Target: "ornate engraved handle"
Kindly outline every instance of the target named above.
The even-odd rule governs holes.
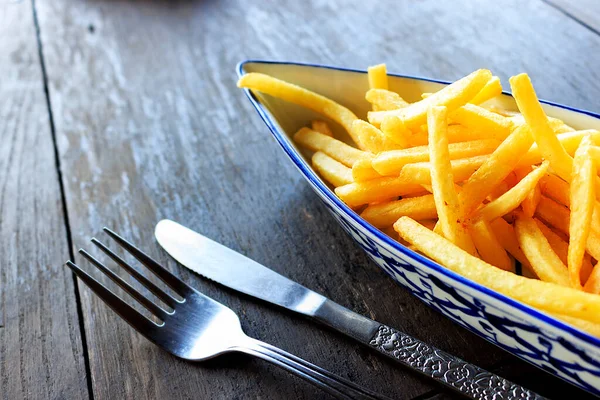
[[[545,398],[525,388],[433,347],[412,337],[382,324],[369,344],[382,353],[446,385],[461,393],[474,399],[490,400],[505,399],[545,399]]]

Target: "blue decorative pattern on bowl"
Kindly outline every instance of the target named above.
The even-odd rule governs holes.
[[[251,102],[280,145],[325,204],[332,215],[343,228],[378,265],[399,284],[409,289],[416,297],[467,329],[513,354],[552,374],[596,395],[600,395],[600,340],[548,315],[469,280],[394,241],[369,224],[343,203],[312,169],[306,158],[290,139],[292,134],[318,115],[291,104],[245,90]],[[259,61],[246,61],[238,65],[239,76],[249,72],[262,72],[295,83],[336,100],[361,115],[365,113],[369,106],[363,99],[368,84],[365,71],[296,63]],[[390,88],[401,93],[409,101],[417,100],[420,93],[438,91],[446,82],[390,74]],[[600,115],[544,101],[544,106],[548,114],[562,119],[575,128],[600,128]],[[516,109],[511,95],[506,94],[493,102],[505,108]]]

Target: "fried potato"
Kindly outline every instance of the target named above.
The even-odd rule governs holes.
[[[370,205],[361,213],[361,217],[376,227],[381,228],[391,227],[396,220],[402,216],[409,216],[414,219],[419,220],[425,220],[437,218],[437,212],[433,195],[424,195],[415,197],[405,198],[398,200],[374,205]]]
[[[484,261],[501,269],[508,271],[515,272],[513,262],[508,255],[505,249],[496,237],[486,220],[481,220],[472,224],[469,229],[472,231],[471,237],[480,256]]]
[[[370,89],[366,94],[365,99],[370,103],[371,103],[374,110],[387,111],[399,109],[405,107],[409,105],[400,95],[394,92],[388,90],[382,89]]]
[[[525,126],[521,126],[513,131],[485,161],[477,171],[470,176],[463,186],[463,189],[459,198],[466,216],[469,216],[490,193],[494,187],[504,180],[514,169],[514,167],[523,154],[525,154],[533,142],[530,130]]]
[[[358,160],[353,164],[351,174],[352,172],[352,178],[354,182],[360,182],[367,181],[373,179],[383,177],[378,172],[373,169],[372,164],[372,156],[366,156],[363,158]]]
[[[532,190],[528,193],[521,203],[521,208],[525,216],[529,217],[533,217],[534,214],[541,197],[541,192],[539,180],[534,186]],[[517,170],[519,176],[522,181],[527,175],[525,175],[527,170],[530,174],[531,168]],[[548,165],[547,161],[543,162]]]
[[[562,133],[557,135],[559,141],[569,155],[574,155],[576,150],[584,136],[590,135],[594,138],[600,140],[600,132],[591,128],[590,130],[585,130]],[[523,168],[528,167],[534,164],[539,164],[543,159],[542,155],[537,144],[533,144],[529,150],[519,161],[516,168]]]
[[[377,202],[386,201],[392,198],[406,195],[423,193],[424,189],[419,185],[405,180],[398,177],[383,177],[361,182],[355,182],[335,188],[335,192],[345,203],[351,207],[355,207],[366,204]]]
[[[352,123],[358,118],[352,111],[330,99],[301,87],[265,74],[259,73],[249,73],[241,76],[236,85],[241,88],[245,88],[268,94],[274,97],[305,107],[325,116],[340,124],[350,135],[360,149],[365,149],[364,145],[360,143],[359,138],[354,137],[352,131]]]
[[[489,155],[481,155],[462,159],[450,160],[451,171],[454,179],[457,182],[461,182],[467,180],[489,157]],[[429,162],[408,163],[401,169],[400,177],[413,182],[421,184],[431,184],[431,180],[430,171],[433,165]]]
[[[493,76],[480,91],[477,95],[470,100],[469,103],[476,105],[483,103],[486,101],[498,96],[502,93],[502,88],[500,79],[496,76]]]
[[[519,244],[523,252],[527,257],[536,274],[541,280],[569,287],[570,285],[567,267],[553,250],[548,241],[533,219],[520,213],[515,222],[515,230]]]
[[[406,148],[410,146],[409,139],[412,134],[406,127],[400,118],[393,116],[389,116],[384,119],[380,126],[381,132],[385,135],[387,139],[397,144],[402,148]]]
[[[519,261],[522,267],[524,276],[529,276],[533,278],[537,278],[537,276],[529,263],[529,261],[522,251],[518,242],[516,234],[512,225],[501,218],[499,218],[489,223],[490,228],[498,241],[506,251],[512,255],[515,259]]]
[[[590,153],[590,148],[592,144],[591,136],[586,136],[582,140],[573,160],[573,164],[572,179],[570,189],[570,218],[569,233],[568,266],[572,287],[580,289],[582,288],[580,276],[580,272],[588,238],[591,228],[591,224],[595,203],[595,189],[594,178],[597,177],[596,165]]]
[[[418,146],[405,149],[382,152],[375,157],[372,162],[372,166],[379,174],[389,176],[398,175],[402,169],[406,164],[429,161],[429,146]],[[449,152],[449,159],[453,160],[492,153],[497,147],[500,142],[493,139],[484,139],[479,140],[449,144],[448,148]]]
[[[534,170],[508,191],[493,201],[487,204],[481,209],[478,211],[477,218],[483,220],[490,221],[502,216],[515,209],[525,200],[529,193],[533,192],[539,180],[545,173],[549,165],[548,161],[541,164],[542,165]]]
[[[600,294],[600,267],[598,267],[598,262],[594,267],[589,277],[584,286],[584,291],[590,293]]]
[[[446,106],[450,112],[462,106],[472,99],[485,85],[492,77],[490,70],[481,69],[476,71],[465,77],[447,86],[425,99],[398,110],[369,112],[368,115],[369,122],[376,124],[381,124],[386,116],[395,116],[399,117],[407,128],[418,127],[426,121],[427,111],[431,106]]]
[[[313,120],[311,123],[311,129],[315,131],[331,137],[333,137],[333,133],[331,129],[328,124],[324,121],[318,120]]]
[[[404,148],[390,139],[382,132],[382,131],[365,121],[358,119],[353,122],[352,127],[353,134],[363,143],[365,149],[370,152],[375,153]]]
[[[402,217],[394,224],[394,228],[402,238],[413,245],[421,252],[447,268],[463,276],[491,289],[543,311],[558,313],[594,323],[600,323],[600,296],[595,295],[550,283],[526,278],[495,267],[471,255],[441,236],[435,234],[408,217]]]
[[[312,166],[324,179],[335,187],[345,185],[353,182],[351,169],[322,152],[318,151],[312,156]]]
[[[307,128],[301,128],[294,136],[294,141],[299,144],[313,151],[320,151],[328,155],[334,159],[351,168],[356,161],[368,155],[369,154],[350,146],[338,140]]]
[[[510,133],[513,125],[510,119],[494,113],[476,105],[472,104],[467,104],[455,110],[450,116],[450,118],[453,123],[457,123],[470,129],[476,129],[486,131],[488,135],[488,137],[500,140],[504,140]]]
[[[466,226],[460,218],[462,214],[459,203],[458,196],[454,186],[454,180],[451,170],[447,136],[447,107],[431,107],[428,112],[427,117],[429,132],[429,149],[431,160],[431,182],[440,228],[446,238],[471,254],[477,254],[475,247]]]
[[[369,87],[372,89],[381,89],[388,90],[388,81],[386,64],[379,64],[374,66],[368,67],[368,75]]]

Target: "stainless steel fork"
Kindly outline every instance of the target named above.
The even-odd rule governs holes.
[[[67,261],[66,265],[93,291],[131,326],[152,342],[175,356],[192,361],[203,361],[228,352],[241,352],[261,358],[293,373],[340,399],[386,399],[379,395],[273,346],[247,336],[242,330],[238,316],[229,308],[197,291],[172,274],[147,255],[108,228],[103,228],[106,233],[156,275],[183,299],[176,299],[157,286],[94,237],[91,241],[113,260],[174,311],[167,311],[151,301],[82,248],[78,251],[82,255],[135,299],[162,322],[156,323],[141,314],[71,261]]]

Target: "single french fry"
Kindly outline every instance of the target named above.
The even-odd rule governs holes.
[[[471,254],[477,254],[470,234],[460,218],[461,214],[458,196],[454,186],[454,180],[451,170],[447,136],[447,107],[431,107],[427,114],[427,120],[429,131],[429,149],[432,167],[430,172],[432,189],[439,222],[442,232],[446,238]]]
[[[446,106],[450,112],[464,105],[479,93],[479,92],[492,77],[490,70],[481,69],[476,71],[465,77],[454,82],[427,98],[403,108],[397,110],[385,111],[373,111],[368,113],[369,122],[377,124],[381,124],[386,116],[395,116],[399,117],[407,128],[416,128],[425,122],[428,108],[432,106]]]
[[[372,89],[381,89],[388,90],[388,80],[387,73],[386,64],[379,64],[377,65],[368,67],[368,75],[369,87]]]
[[[381,132],[385,135],[387,139],[397,144],[402,148],[409,147],[409,138],[412,134],[406,127],[400,118],[393,116],[389,116],[384,119],[380,126]]]
[[[367,156],[358,160],[353,164],[351,174],[354,182],[360,182],[367,181],[373,179],[383,177],[378,172],[373,169],[372,164],[372,158],[369,156]]]
[[[402,216],[409,216],[414,219],[419,220],[424,220],[438,218],[433,195],[424,195],[416,197],[406,198],[385,203],[381,203],[374,205],[370,205],[361,213],[361,217],[376,227],[379,228],[391,227],[396,220]]]
[[[468,102],[472,104],[478,105],[486,101],[498,96],[502,93],[502,89],[501,82],[498,76],[493,76],[480,91],[480,92]]]
[[[386,201],[392,198],[412,194],[423,193],[424,189],[420,185],[406,181],[398,177],[383,177],[361,182],[356,182],[335,188],[335,192],[349,207],[354,207],[375,202]]]
[[[479,210],[476,218],[488,221],[490,221],[502,216],[515,209],[524,201],[528,194],[534,190],[539,180],[545,173],[549,165],[549,164],[546,160],[542,165],[534,170],[513,187],[501,196],[493,201],[487,204],[481,209]]]
[[[566,235],[569,235],[570,216],[569,209],[549,198],[543,195],[542,195],[535,214],[534,215]],[[591,256],[597,260],[600,260],[600,236],[596,231],[592,229],[587,238],[586,250]]]
[[[587,135],[591,135],[596,140],[600,140],[600,131],[593,129],[587,130],[575,131],[557,134],[557,137],[561,145],[562,145],[569,155],[574,155],[576,150],[580,143],[582,138]],[[528,151],[519,161],[516,168],[521,168],[528,167],[534,164],[539,164],[543,159],[540,151],[538,145],[534,143]]]
[[[245,88],[268,94],[274,97],[305,107],[325,116],[342,125],[356,143],[360,149],[365,149],[364,144],[360,143],[358,138],[353,136],[352,127],[352,123],[358,118],[352,111],[330,99],[301,87],[265,74],[259,73],[249,73],[241,76],[236,85],[241,88]]]
[[[521,203],[521,208],[525,216],[529,217],[533,217],[538,204],[541,197],[541,192],[539,180],[538,181],[530,192],[526,196]],[[531,167],[530,167],[526,169],[521,169],[517,171],[521,180],[526,177],[526,173],[531,171]],[[544,163],[548,164],[546,161]]]
[[[490,222],[489,225],[493,233],[504,249],[520,262],[523,269],[523,274],[536,279],[537,277],[527,258],[520,248],[513,226],[507,222],[503,218],[499,218]]]
[[[594,266],[592,271],[589,277],[584,286],[584,291],[590,293],[600,294],[600,271],[599,262]]]
[[[348,184],[353,182],[351,169],[322,152],[318,151],[312,156],[312,166],[324,179],[336,187]]]
[[[543,157],[549,161],[552,168],[559,176],[570,183],[573,159],[564,149],[549,124],[548,119],[538,99],[530,80],[528,74],[520,74],[510,78],[510,83],[513,95],[520,111],[528,125]]]
[[[488,137],[500,140],[504,140],[510,133],[513,125],[510,119],[473,104],[465,104],[465,105],[455,110],[450,116],[452,122],[457,123],[470,129],[476,129],[485,131],[488,133]]]
[[[494,113],[507,117],[511,117],[518,116],[521,114],[517,111],[509,110],[493,105],[485,105],[484,107],[490,111],[494,112]]]
[[[368,155],[368,153],[357,149],[338,140],[305,127],[299,130],[294,136],[294,141],[303,146],[313,151],[320,151],[326,154],[345,165],[351,167],[358,160]]]
[[[565,315],[600,324],[600,296],[595,295],[550,283],[526,278],[495,267],[469,254],[444,238],[430,231],[408,217],[402,217],[394,224],[394,228],[402,238],[416,247],[419,251],[452,271],[484,286],[543,311],[559,313]]]
[[[467,180],[489,157],[489,155],[481,155],[462,159],[450,160],[451,171],[454,179],[457,182],[461,182]],[[431,180],[430,171],[433,165],[429,162],[408,163],[401,169],[400,177],[412,182],[422,184],[431,184]]]
[[[527,217],[520,213],[515,222],[515,230],[521,249],[527,257],[536,274],[541,280],[568,287],[570,286],[568,270],[566,266],[554,251],[533,218]]]
[[[525,154],[533,142],[530,130],[525,126],[521,126],[513,131],[485,161],[477,171],[470,176],[463,186],[463,189],[459,197],[465,216],[469,216],[490,193],[494,187],[504,180],[514,169],[514,167],[523,154]]]
[[[366,94],[365,99],[380,111],[386,111],[399,109],[405,107],[409,105],[400,95],[394,92],[388,90],[382,89],[370,89]]]
[[[429,146],[419,146],[405,149],[382,152],[375,156],[372,162],[373,167],[380,175],[398,175],[402,169],[406,164],[429,161]],[[493,139],[482,139],[473,141],[453,143],[448,146],[450,160],[454,160],[481,155],[490,154],[496,149],[500,142]]]
[[[589,135],[583,138],[574,158],[573,163],[572,179],[570,189],[570,217],[569,234],[568,263],[569,275],[571,279],[571,284],[574,288],[582,289],[580,274],[583,259],[585,252],[587,240],[591,229],[591,224],[595,203],[595,189],[594,178],[597,177],[596,165],[588,149],[592,146],[592,140]]]
[[[313,120],[311,123],[311,129],[315,131],[331,137],[333,137],[333,133],[327,122],[320,120]]]
[[[352,127],[353,134],[357,137],[364,146],[367,151],[374,153],[404,148],[403,147],[394,142],[385,135],[382,131],[365,121],[358,119],[353,122]]]
[[[472,239],[479,254],[484,261],[501,269],[514,272],[514,264],[511,260],[506,251],[494,234],[486,220],[481,220],[474,223],[470,226],[471,234]]]
[[[569,244],[558,234],[540,220],[536,218],[534,219],[540,230],[546,238],[551,247],[564,265],[568,265],[568,248]],[[581,281],[586,283],[593,269],[590,255],[586,253],[582,262],[581,275]]]

